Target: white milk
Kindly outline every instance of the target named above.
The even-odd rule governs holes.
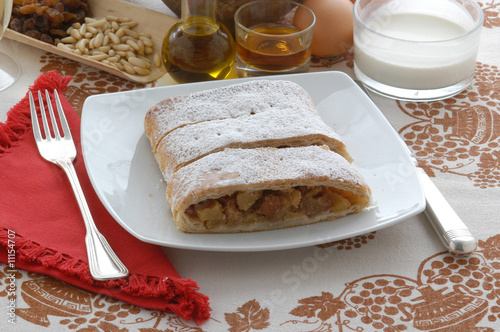
[[[366,26],[370,29],[355,27],[355,46],[354,50],[356,67],[365,75],[378,82],[391,86],[408,89],[434,89],[450,86],[468,79],[473,74],[477,52],[479,37],[467,35],[463,36],[467,30],[464,26],[449,19],[425,13],[398,13],[389,15],[382,19],[367,21]]]

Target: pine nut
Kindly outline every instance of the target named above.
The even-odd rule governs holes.
[[[85,52],[85,47],[88,41],[87,39],[82,39],[78,41],[75,46],[79,50],[83,53]]]
[[[128,61],[131,65],[143,68],[146,68],[147,66],[147,62],[143,60],[136,57],[130,57],[129,56]]]
[[[130,39],[126,41],[126,44],[130,45],[135,51],[139,51],[140,49],[138,45],[134,40]]]
[[[125,52],[129,50],[130,48],[130,46],[126,44],[116,44],[118,45],[113,45],[112,48],[117,51],[123,51]]]
[[[136,55],[135,53],[131,51],[127,51],[126,54],[126,56],[125,56],[127,59],[131,57],[135,57]]]
[[[116,51],[116,54],[123,58],[126,58],[127,57],[127,53],[123,51]]]
[[[108,46],[110,41],[109,35],[105,35],[103,39],[103,46]]]
[[[77,40],[83,39],[82,38],[82,37],[78,30],[77,29],[73,29],[73,31],[72,29],[70,35]]]
[[[104,26],[107,22],[105,18],[102,18],[104,19],[97,20],[87,23],[89,27],[90,26],[96,28]]]
[[[161,58],[159,54],[157,53],[155,53],[153,57],[153,62],[156,67],[160,67],[161,63]]]
[[[111,42],[115,44],[120,44],[120,38],[113,33],[109,33],[108,35],[110,39]]]
[[[121,26],[127,26],[129,28],[133,28],[137,26],[138,24],[138,22],[132,21],[128,22],[125,22],[121,23]]]
[[[124,29],[126,35],[127,35],[135,39],[138,39],[140,37],[139,33],[136,32],[128,28]]]
[[[122,71],[124,70],[124,66],[121,63],[117,62],[111,62],[112,65],[118,69]]]
[[[110,57],[106,54],[99,54],[95,55],[91,55],[87,57],[92,60],[101,61],[105,59],[107,59]]]
[[[128,71],[128,73],[133,75],[136,74],[136,71],[135,71],[133,66],[126,62],[124,63],[123,64],[124,68],[127,73]]]
[[[136,66],[133,66],[134,71],[138,74],[144,76],[148,75],[151,72],[148,69]]]
[[[82,36],[86,34],[87,30],[86,29],[86,24],[84,24],[86,23],[82,24],[79,30],[80,35],[82,35]]]
[[[139,39],[137,42],[137,44],[139,48],[138,53],[142,55],[146,54],[144,53],[145,49],[144,43]]]
[[[94,45],[96,48],[100,48],[102,46],[104,38],[104,36],[100,31],[96,36],[95,38]]]
[[[137,58],[144,61],[146,63],[146,67],[147,69],[151,69],[152,68],[152,64],[150,59],[144,56],[138,55]]]
[[[110,46],[102,46],[98,48],[100,49],[99,50],[104,53],[109,53],[111,49]]]
[[[111,21],[110,25],[112,26],[110,27],[116,31],[120,28],[118,23],[115,21]]]
[[[62,43],[67,44],[72,44],[77,42],[77,39],[71,36],[67,36],[69,37],[66,37],[62,39],[61,40]]]
[[[115,33],[115,35],[119,37],[120,38],[122,38],[125,34],[125,29],[120,27]]]
[[[91,33],[95,35],[96,34],[98,33],[98,30],[95,28],[87,25],[86,30]]]
[[[70,52],[74,51],[71,48],[61,42],[57,44],[57,48],[59,48],[66,51]]]
[[[143,43],[146,47],[153,47],[153,43],[149,38],[142,36],[139,37],[139,38]]]
[[[119,21],[119,17],[111,15],[107,15],[106,18],[108,21]]]

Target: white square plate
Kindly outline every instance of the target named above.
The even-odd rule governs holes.
[[[256,251],[286,249],[320,244],[364,234],[387,227],[423,211],[425,202],[416,171],[398,135],[375,105],[346,74],[339,72],[320,72],[269,77],[265,79],[286,79],[297,83],[307,90],[315,102],[323,120],[342,136],[354,160],[353,165],[363,176],[372,190],[375,206],[365,211],[330,222],[324,222],[306,226],[263,232],[235,234],[187,234],[177,229],[165,197],[166,184],[157,165],[143,127],[144,117],[148,109],[156,103],[168,97],[239,83],[249,79],[227,80],[170,86],[91,96],[86,100],[83,108],[81,129],[83,156],[90,179],[99,197],[111,215],[130,233],[143,241],[170,247],[200,250],[221,251]]]

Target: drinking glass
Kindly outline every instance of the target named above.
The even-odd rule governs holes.
[[[4,90],[13,84],[19,76],[20,71],[18,65],[14,60],[4,53],[0,52],[0,91]],[[13,4],[13,0],[0,0],[0,41],[10,21]]]
[[[308,70],[310,63],[311,51],[310,49],[315,21],[314,13],[308,8],[294,1],[280,0],[258,0],[244,4],[235,12],[236,65],[238,77],[247,77],[289,73],[303,72]]]
[[[404,100],[425,101],[443,99],[461,91],[469,85],[473,80],[483,18],[482,10],[475,0],[357,0],[354,7],[354,67],[356,76],[371,90],[392,98]]]

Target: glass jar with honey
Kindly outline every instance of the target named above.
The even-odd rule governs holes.
[[[171,76],[180,83],[225,79],[231,71],[235,56],[235,44],[230,31],[216,18],[217,0],[182,0],[181,7],[181,19],[169,31],[164,39],[162,47],[162,56],[165,67]]]

